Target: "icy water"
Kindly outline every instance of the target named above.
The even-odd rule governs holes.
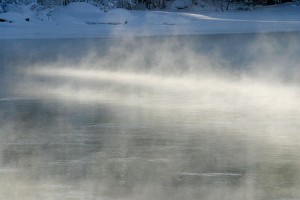
[[[300,89],[299,85],[300,41],[299,33],[280,33],[276,34],[262,34],[161,37],[41,40],[0,40],[0,199],[15,200],[58,200],[62,199],[101,200],[113,199],[148,200],[186,200],[283,199],[300,199]]]

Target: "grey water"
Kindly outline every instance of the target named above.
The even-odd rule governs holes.
[[[216,199],[300,199],[300,134],[300,68],[300,33],[267,33],[263,34],[248,34],[119,38],[19,40],[0,40],[0,199],[30,200],[43,199],[47,200],[70,199],[98,200],[117,199],[173,200]]]

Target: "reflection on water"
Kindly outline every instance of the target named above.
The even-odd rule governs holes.
[[[300,117],[299,88],[296,81],[284,82],[273,80],[264,81],[254,76],[232,77],[225,73],[200,73],[193,70],[177,74],[179,66],[169,65],[170,73],[158,71],[159,63],[153,70],[145,69],[140,70],[103,67],[108,61],[94,58],[82,63],[68,64],[56,63],[38,64],[34,67],[24,68],[16,72],[18,79],[14,83],[10,93],[14,98],[7,96],[0,99],[0,199],[52,200],[61,199],[83,199],[87,200],[118,199],[288,199],[299,199],[300,174],[299,143]],[[126,65],[130,63],[135,65],[141,61],[125,59]],[[210,58],[202,57],[201,62],[211,63]],[[186,62],[196,66],[202,64]],[[165,64],[169,61],[159,60]],[[178,55],[173,52],[168,55]]]

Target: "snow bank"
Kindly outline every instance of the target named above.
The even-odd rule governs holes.
[[[24,13],[26,14],[22,13],[12,12],[7,12],[5,13],[1,13],[0,15],[0,19],[3,19],[11,23],[17,22],[18,24],[22,24],[22,23],[26,24],[29,22],[27,21],[26,20],[26,19],[30,21],[31,15]]]
[[[0,13],[0,19],[4,19],[12,24],[8,25],[6,23],[6,26],[19,26],[19,25],[26,26],[34,26],[39,25],[49,20],[48,14],[51,9],[47,9],[37,5],[38,4],[24,5],[19,5],[9,4],[11,5],[7,5],[5,10],[8,12],[6,12]]]
[[[102,11],[98,8],[97,7],[87,3],[81,2],[73,2],[75,3],[71,3],[64,7],[61,7],[50,14],[51,19],[57,23],[58,24],[67,24],[65,25],[72,24],[85,24],[88,22],[93,22],[97,21],[100,17],[103,11]]]
[[[134,17],[130,14],[128,10],[122,9],[114,9],[106,12],[102,13],[101,17],[98,22],[100,23],[107,24],[126,24],[128,21],[133,20]]]
[[[105,12],[101,10],[97,7],[93,5],[87,3],[81,2],[77,2],[75,3],[71,3],[65,7],[62,7],[55,11],[51,13],[50,18],[57,24],[63,25],[74,24],[80,25],[87,24],[91,25],[94,24],[111,24],[109,25],[126,24],[132,17],[128,10],[122,9],[115,9]]]
[[[9,11],[1,13],[0,11],[0,19],[3,19],[11,23],[14,23],[14,25],[29,25],[29,22],[36,21],[34,22],[38,22],[39,20],[37,15],[33,10],[32,12],[28,6],[20,5],[9,4],[6,9]]]

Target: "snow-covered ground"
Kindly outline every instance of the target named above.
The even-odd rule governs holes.
[[[194,8],[179,10],[172,9],[148,11],[146,10],[135,10],[115,9],[105,12],[90,4],[77,2],[79,3],[72,3],[65,7],[59,7],[51,11],[37,14],[24,9],[17,9],[13,12],[0,13],[0,18],[8,22],[0,22],[0,39],[23,39],[46,38],[71,38],[94,37],[121,36],[138,36],[161,35],[181,35],[204,34],[233,33],[272,32],[283,31],[300,31],[300,6],[292,3],[257,8],[251,11],[242,11],[234,10],[223,12],[217,12],[213,10]]]

